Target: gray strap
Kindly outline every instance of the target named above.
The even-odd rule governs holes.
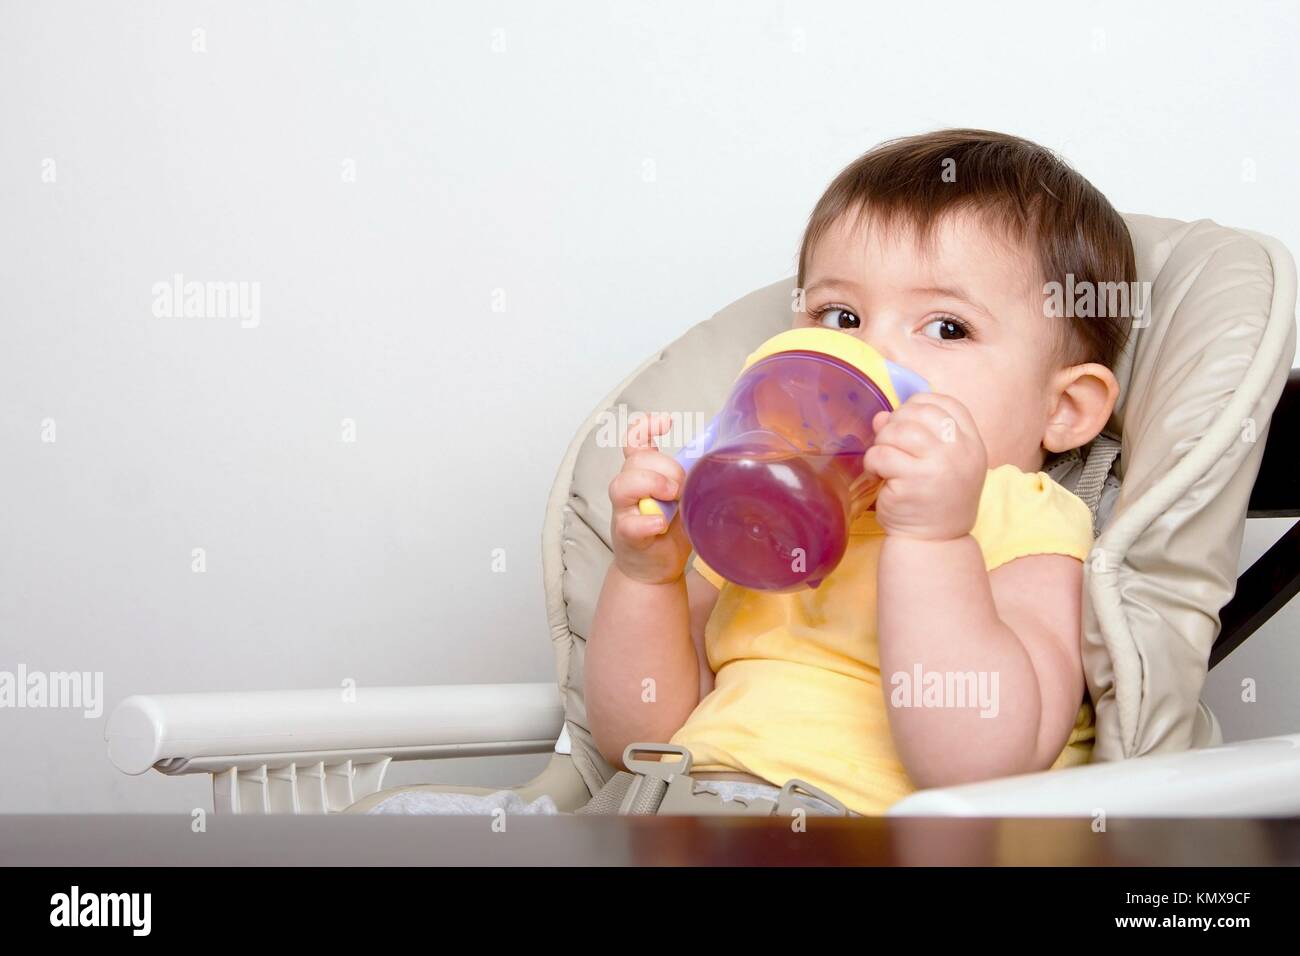
[[[588,803],[575,810],[575,814],[617,815],[623,813],[634,815],[652,815],[657,813],[669,783],[659,777],[619,770],[601,788]],[[631,801],[626,811],[621,808],[635,785],[636,789],[631,795]]]
[[[1063,453],[1051,456],[1044,464],[1043,470],[1050,477],[1065,487],[1070,488],[1073,483],[1068,477],[1077,469],[1082,469],[1082,456],[1080,450],[1076,448]]]
[[[575,810],[575,814],[598,814],[617,815],[621,804],[635,776],[627,771],[617,771],[601,788],[588,803]]]
[[[1115,460],[1120,453],[1122,443],[1108,435],[1099,434],[1092,443],[1087,455],[1082,472],[1075,486],[1074,493],[1087,504],[1092,515],[1094,536],[1099,533],[1098,514],[1103,488]]]
[[[668,781],[662,778],[638,774],[639,784],[630,804],[625,812],[630,815],[657,814],[668,786]]]

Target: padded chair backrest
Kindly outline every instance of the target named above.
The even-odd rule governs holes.
[[[1217,725],[1199,700],[1221,607],[1232,595],[1250,487],[1258,470],[1269,421],[1295,352],[1295,270],[1289,254],[1274,240],[1203,220],[1189,223],[1126,215],[1136,251],[1139,279],[1152,282],[1150,306],[1137,322],[1117,372],[1121,398],[1107,431],[1120,439],[1122,452],[1102,498],[1100,537],[1085,570],[1084,666],[1098,721],[1094,760],[1107,760],[1205,745],[1216,740]],[[647,361],[609,394],[579,430],[565,457],[552,490],[542,540],[549,620],[573,761],[593,792],[614,773],[592,743],[583,696],[584,650],[601,584],[610,563],[608,484],[623,462],[620,441],[628,414],[649,410],[710,417],[719,409],[743,361],[757,344],[790,326],[794,278],[757,290],[699,324]],[[1075,454],[1049,466],[1054,478],[1073,489],[1083,458]]]

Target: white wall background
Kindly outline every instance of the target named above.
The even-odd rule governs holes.
[[[103,671],[107,709],[130,693],[380,684],[551,680],[554,668],[544,620],[538,540],[549,481],[573,430],[607,389],[655,349],[743,293],[792,273],[802,223],[828,180],[858,153],[887,137],[956,124],[1008,130],[1061,150],[1123,210],[1224,222],[1272,233],[1300,252],[1298,10],[1285,4],[1021,5],[815,3],[114,3],[4,3],[0,24],[0,669]],[[202,778],[123,777],[106,761],[100,720],[67,711],[0,710],[0,811],[182,811],[208,802]],[[1300,730],[1300,608],[1291,607],[1213,674],[1208,695],[1231,737]],[[179,272],[188,279],[259,281],[261,321],[154,318],[151,287]],[[510,785],[533,775],[544,756],[404,767],[391,778]],[[1251,527],[1243,564],[1262,552],[1288,523]],[[1241,677],[1259,680],[1259,703],[1237,701]],[[191,572],[192,548],[206,548],[207,573]],[[339,440],[343,418],[356,420],[356,443]],[[490,570],[493,548],[505,548],[507,573]],[[55,420],[57,442],[41,441],[43,420]]]

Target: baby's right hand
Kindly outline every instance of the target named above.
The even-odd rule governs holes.
[[[669,583],[682,577],[691,546],[680,521],[675,518],[665,529],[665,519],[660,515],[643,515],[638,509],[639,500],[650,497],[668,501],[677,499],[685,479],[684,469],[673,459],[656,448],[652,439],[668,430],[672,419],[662,415],[643,416],[629,428],[624,448],[625,459],[623,467],[610,483],[609,492],[612,507],[611,534],[616,565],[629,578],[651,584]]]

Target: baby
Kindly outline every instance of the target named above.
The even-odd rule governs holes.
[[[884,143],[856,160],[834,180],[812,213],[800,250],[794,327],[823,326],[864,340],[889,359],[922,375],[932,389],[875,418],[876,440],[863,457],[867,473],[882,483],[873,509],[854,517],[846,557],[820,587],[786,594],[751,591],[725,580],[692,554],[679,520],[640,514],[640,498],[677,499],[684,477],[681,467],[653,445],[669,418],[653,415],[628,431],[624,465],[610,484],[614,557],[600,595],[586,654],[585,693],[593,739],[611,765],[622,768],[624,748],[634,741],[668,741],[691,750],[694,777],[780,786],[793,776],[809,782],[859,814],[879,814],[911,791],[1086,762],[1091,755],[1092,715],[1081,662],[1082,564],[1092,545],[1091,513],[1083,502],[1042,473],[1049,456],[1087,445],[1106,425],[1119,394],[1113,367],[1132,322],[1128,314],[1079,316],[1048,294],[1052,283],[1099,290],[1137,279],[1130,237],[1121,217],[1095,188],[1046,149],[1016,137],[979,130],[947,130]]]

